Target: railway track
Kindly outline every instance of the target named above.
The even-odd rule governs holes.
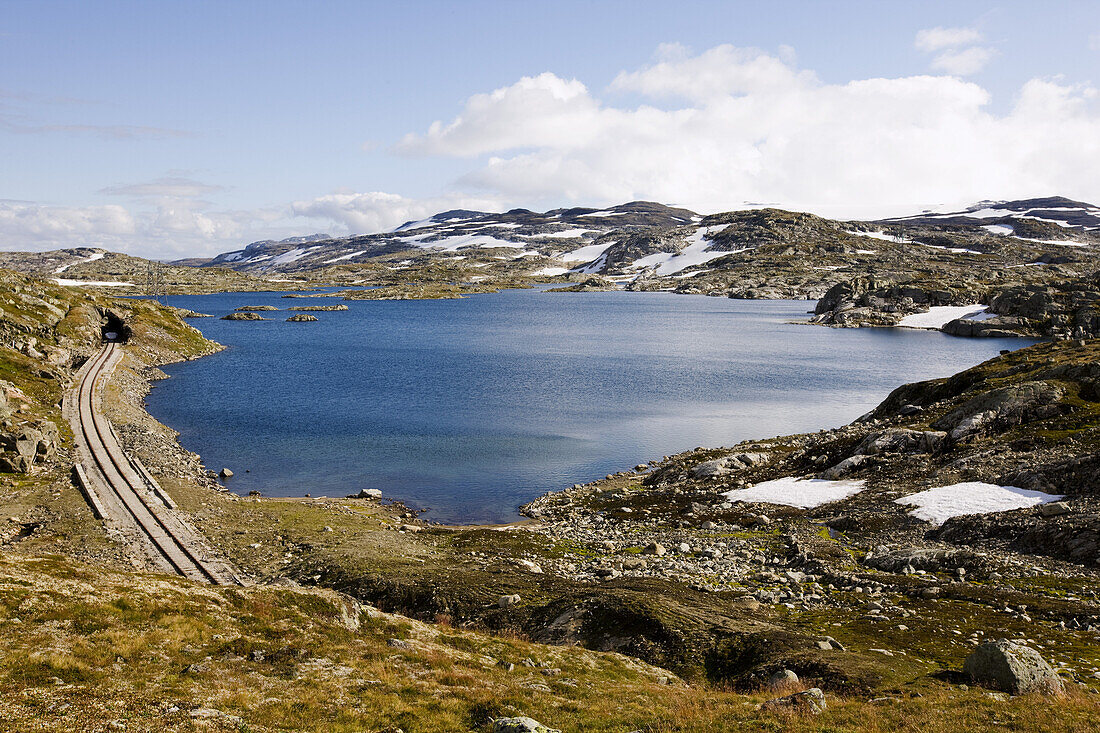
[[[96,408],[95,400],[99,382],[121,356],[121,347],[116,343],[107,343],[102,350],[85,365],[72,393],[75,403],[67,406],[70,420],[85,465],[75,471],[96,514],[139,543],[150,560],[161,569],[198,581],[221,585],[241,583],[226,564],[213,558],[204,547],[200,534],[175,514],[171,501],[139,463],[129,457],[121,447],[110,423]]]

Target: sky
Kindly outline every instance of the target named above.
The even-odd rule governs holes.
[[[0,0],[0,250],[33,250],[93,246],[165,259],[208,256],[257,240],[323,232],[335,235],[377,232],[454,207],[496,211],[653,200],[709,213],[765,204],[845,218],[876,218],[995,199],[1059,195],[1100,204],[1100,2],[704,1],[370,1],[68,2]]]

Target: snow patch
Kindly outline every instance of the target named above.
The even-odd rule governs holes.
[[[881,231],[874,232],[847,230],[846,233],[858,236],[866,237],[896,243],[912,243],[913,240],[906,238],[887,234]]]
[[[367,250],[362,250],[360,251],[354,252],[336,257],[328,260],[324,260],[324,264],[328,264],[350,259],[363,254],[367,252]]]
[[[280,265],[289,264],[301,259],[309,254],[309,252],[319,248],[320,246],[303,248],[296,248],[275,257],[271,261],[270,265]]]
[[[577,238],[582,237],[591,232],[591,229],[581,228],[574,228],[555,232],[537,235],[540,237],[565,238]]]
[[[1014,230],[1012,226],[1000,224],[994,225],[983,225],[981,228],[995,235],[1009,235],[1013,234]]]
[[[1013,510],[1061,500],[1063,496],[1009,486],[1002,486],[981,482],[966,482],[930,489],[897,499],[895,503],[918,507],[909,512],[911,516],[938,525],[953,517],[974,514],[983,514]]]
[[[616,243],[613,241],[609,241],[603,244],[598,244],[588,245],[564,254],[558,255],[556,259],[566,262],[590,262],[600,256],[611,246]]]
[[[425,248],[438,249],[445,251],[455,251],[461,248],[474,246],[486,248],[500,247],[505,248],[522,248],[522,244],[496,238],[490,235],[476,234],[461,235],[444,237],[438,240],[418,243],[418,246]]]
[[[939,329],[953,320],[960,319],[975,321],[987,320],[996,316],[988,312],[988,306],[975,304],[960,306],[933,306],[927,312],[912,314],[904,317],[896,325],[902,327],[925,329]]]
[[[1089,246],[1085,243],[1064,240],[1046,240],[1018,237],[1015,238],[1025,241],[1042,244],[1072,247],[1084,247]]]
[[[734,489],[723,495],[732,501],[759,502],[784,505],[807,509],[847,498],[863,490],[865,481],[861,480],[832,480],[786,477],[760,483],[746,489]]]
[[[533,276],[555,276],[567,273],[570,269],[562,267],[548,266],[532,273]]]
[[[922,243],[916,243],[922,246],[958,254],[971,254],[980,255],[985,253],[979,251],[963,248],[958,248],[941,246]]]
[[[96,252],[87,258],[61,266],[54,270],[54,274],[60,274],[76,264],[81,264],[96,261],[103,258],[106,253],[102,252]]]
[[[707,251],[711,245],[708,239],[711,235],[725,229],[727,225],[698,228],[687,240],[687,245],[677,253],[657,253],[640,258],[633,263],[631,267],[636,268],[643,268],[656,267],[658,275],[672,275],[690,267],[702,265],[715,258],[746,251],[746,248],[730,251]]]
[[[132,282],[108,281],[97,281],[75,280],[60,278],[53,278],[54,282],[63,286],[103,286],[110,287],[133,286]]]
[[[575,268],[575,271],[584,274],[591,274],[598,273],[606,265],[607,257],[606,251],[598,256],[596,260],[582,267]]]

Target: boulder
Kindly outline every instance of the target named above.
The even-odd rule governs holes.
[[[760,465],[767,462],[768,458],[767,454],[759,453],[737,453],[717,459],[700,463],[689,471],[694,478],[712,478],[722,476],[736,471],[740,471],[753,466]]]
[[[315,322],[319,320],[318,318],[312,315],[305,313],[300,313],[285,319],[289,322]]]
[[[865,455],[858,454],[849,457],[832,467],[821,473],[820,478],[828,480],[836,480],[842,478],[850,473],[870,458]]]
[[[858,446],[855,453],[865,455],[873,455],[881,453],[933,453],[941,447],[947,435],[944,431],[923,431],[900,428],[892,428],[868,435]]]
[[[772,674],[769,678],[767,683],[767,687],[772,690],[779,690],[788,689],[798,684],[799,679],[796,673],[788,669],[783,669]]]
[[[1070,506],[1065,501],[1058,501],[1039,505],[1039,512],[1042,517],[1052,517],[1064,515],[1071,512]]]
[[[513,606],[520,602],[521,598],[518,594],[512,594],[508,595],[499,596],[498,602],[498,606],[502,608]]]
[[[353,498],[366,499],[379,499],[384,495],[380,489],[372,488],[367,489],[363,489],[357,494],[352,496]]]
[[[257,321],[268,320],[254,312],[235,312],[222,317],[221,320],[240,321]]]
[[[972,563],[974,559],[966,550],[931,548],[905,547],[889,550],[879,546],[863,560],[867,566],[888,572],[901,573],[907,568],[914,570],[923,570],[927,572],[941,572],[952,571],[964,564]]]
[[[655,542],[651,542],[643,548],[642,552],[647,555],[662,556],[666,555],[666,549],[662,544]]]
[[[500,718],[493,721],[492,728],[493,733],[562,733],[557,729],[552,729],[531,718],[523,716],[518,717],[504,718]]]
[[[765,702],[762,706],[762,710],[773,710],[786,708],[802,710],[815,714],[819,714],[825,711],[827,707],[823,691],[819,688],[811,688],[804,691]]]
[[[224,468],[220,470],[219,476],[224,479],[232,477],[234,475],[233,471],[227,468]]]
[[[944,325],[941,330],[950,335],[969,337],[1001,338],[1019,336],[1019,331],[1027,327],[1027,322],[1019,318],[1000,316],[979,321],[961,319],[955,319]]]
[[[541,574],[543,571],[541,566],[530,560],[521,558],[514,561],[515,565],[532,573],[537,574]]]
[[[969,655],[964,664],[963,672],[976,682],[983,683],[1012,694],[1035,692],[1059,694],[1064,691],[1063,682],[1045,660],[1032,648],[1004,639],[983,643]]]
[[[191,720],[203,724],[207,724],[213,722],[236,728],[241,726],[244,723],[241,717],[232,715],[212,708],[197,708],[190,711],[189,716]]]
[[[0,435],[0,450],[4,450],[4,455],[0,457],[0,470],[8,472],[27,473],[32,464],[51,460],[56,457],[56,445],[58,438],[58,428],[53,422],[44,421],[35,427],[24,426],[13,433]]]

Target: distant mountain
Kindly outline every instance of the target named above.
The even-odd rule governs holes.
[[[832,287],[864,277],[893,282],[965,283],[960,292],[975,303],[991,284],[1057,282],[1082,277],[1100,268],[1100,210],[1095,205],[1056,197],[1015,201],[981,202],[958,212],[931,212],[881,221],[844,221],[773,208],[760,208],[707,215],[651,202],[634,202],[602,209],[572,208],[540,212],[518,209],[498,214],[455,209],[403,224],[391,232],[336,238],[317,236],[254,243],[204,262],[201,267],[222,267],[269,279],[307,278],[316,281],[383,286],[410,285],[416,293],[426,282],[480,291],[549,278],[568,280],[572,289],[605,289],[614,287],[748,298],[819,299]]]
[[[1100,229],[1100,208],[1095,205],[1060,197],[1048,197],[1009,201],[981,201],[959,212],[940,213],[928,212],[884,221],[895,223],[935,225],[940,224],[953,224],[964,225],[979,222],[995,233],[1008,233],[1004,228],[1013,229],[1022,221],[1033,221],[1056,225],[1060,227],[1085,231]]]
[[[621,240],[629,235],[684,230],[667,238],[663,234],[646,243],[636,242],[632,245],[639,257],[661,252],[675,253],[677,247],[671,240],[685,241],[703,218],[690,210],[649,202],[634,202],[604,209],[580,208],[558,209],[542,213],[517,208],[500,214],[461,210],[445,211],[423,220],[406,222],[391,232],[330,239],[322,235],[253,243],[240,250],[228,252],[201,263],[203,267],[220,266],[256,273],[277,272],[305,272],[334,266],[366,263],[404,253],[430,253],[444,259],[456,259],[456,252],[514,258],[543,257],[555,260],[564,270],[591,264],[617,242],[605,235],[619,231]]]

